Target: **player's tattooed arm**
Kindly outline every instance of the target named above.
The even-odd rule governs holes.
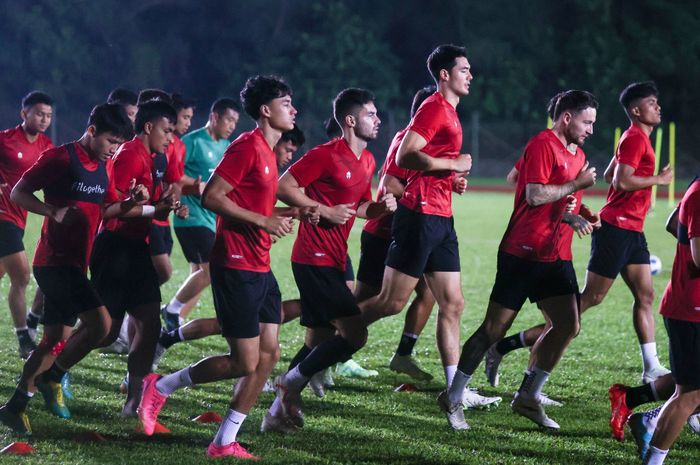
[[[570,194],[582,189],[588,188],[594,184],[596,179],[595,167],[590,167],[587,161],[574,180],[564,184],[546,184],[528,183],[526,186],[526,200],[529,205],[534,207],[549,203],[555,202]]]
[[[569,213],[565,213],[562,221],[572,227],[579,237],[580,238],[591,233],[594,228],[593,224],[592,224],[581,216],[576,214]]]

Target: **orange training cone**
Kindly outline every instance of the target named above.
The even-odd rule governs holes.
[[[219,424],[223,421],[222,417],[218,413],[211,411],[207,411],[193,418],[192,421],[203,423],[215,423]]]
[[[1,450],[0,449],[0,454],[25,455],[31,454],[35,452],[35,450],[32,446],[25,442],[13,442]]]

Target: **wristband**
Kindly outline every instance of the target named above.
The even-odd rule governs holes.
[[[147,217],[152,218],[154,215],[155,211],[155,207],[152,205],[143,205],[142,208],[141,216],[143,217]]]

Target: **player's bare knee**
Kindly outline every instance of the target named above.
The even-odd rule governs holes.
[[[12,287],[19,290],[24,292],[28,286],[30,281],[30,275],[29,270],[23,271],[16,273],[10,274],[10,283]]]

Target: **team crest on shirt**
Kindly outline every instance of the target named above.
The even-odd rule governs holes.
[[[269,174],[269,168],[270,167],[266,166],[265,165],[264,172],[266,175]]]
[[[23,154],[22,152],[18,152],[17,154],[17,158],[19,159],[23,158]]]
[[[211,158],[215,157],[214,156],[213,152],[211,151],[208,152],[208,157]]]
[[[352,172],[348,171],[346,173],[346,179],[350,179],[351,177],[351,173]]]

